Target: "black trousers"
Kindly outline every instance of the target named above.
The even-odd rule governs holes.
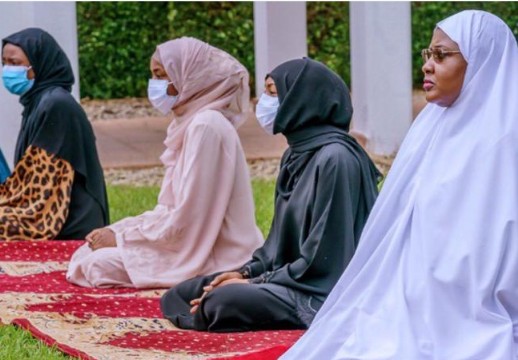
[[[175,326],[184,329],[193,329],[201,331],[224,332],[233,332],[255,330],[295,329],[307,329],[316,312],[311,303],[313,298],[283,286],[275,284],[231,284],[216,288],[205,296],[195,314],[190,314],[190,301],[201,296],[203,292],[203,287],[209,284],[219,273],[206,276],[200,276],[181,283],[164,294],[161,300],[161,309],[165,318],[169,319]],[[313,306],[320,307],[321,302],[317,301]],[[300,305],[307,303],[308,307]]]

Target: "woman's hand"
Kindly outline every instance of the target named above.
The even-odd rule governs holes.
[[[190,301],[191,309],[190,308],[190,313],[193,314],[197,311],[202,300],[207,294],[209,292],[204,292],[200,298],[194,299]]]
[[[238,272],[232,271],[234,272],[226,272],[219,275],[214,278],[209,284],[202,289],[206,292],[208,292],[219,286],[225,285],[226,283],[225,282],[232,279],[243,279],[243,275]],[[247,282],[246,279],[245,282]]]
[[[101,229],[96,229],[91,232],[87,235],[85,239],[89,245],[90,248],[94,251],[102,248],[109,247],[117,247],[116,243],[115,234],[111,229],[107,228],[99,228]]]
[[[211,283],[203,288],[204,292],[200,298],[194,299],[190,301],[191,308],[189,313],[194,314],[198,309],[200,304],[203,299],[209,292],[218,287],[224,286],[230,284],[239,284],[237,283],[245,284],[249,284],[248,280],[243,278],[241,274],[237,272],[225,272],[215,277]]]

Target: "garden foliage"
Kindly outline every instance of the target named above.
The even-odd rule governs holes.
[[[250,72],[252,90],[255,79],[253,6],[252,2],[173,2],[77,2],[77,13],[81,96],[101,99],[145,96],[149,69],[149,60],[157,44],[181,36],[193,36],[225,50],[242,62]],[[349,84],[350,80],[349,51],[349,4],[345,2],[307,2],[308,55],[326,64],[334,70]],[[518,38],[518,2],[412,2],[412,13],[413,82],[417,88],[422,80],[420,50],[428,46],[434,25],[442,19],[463,9],[482,9],[493,13],[504,19]]]

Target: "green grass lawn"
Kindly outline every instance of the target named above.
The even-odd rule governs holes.
[[[138,187],[118,185],[118,186],[108,186],[108,193],[110,205],[110,217],[111,222],[115,222],[125,217],[137,215],[147,210],[151,209],[155,206],[159,192],[159,187]],[[269,229],[273,215],[273,206],[275,183],[273,180],[254,180],[252,181],[256,213],[256,221],[259,227],[265,236]]]
[[[15,360],[32,359],[53,360],[69,358],[58,351],[50,348],[35,339],[27,332],[16,328],[12,326],[0,326],[0,360]],[[108,194],[110,206],[111,221],[114,222],[128,216],[138,215],[144,211],[151,209],[155,206],[160,187],[108,186]],[[256,220],[259,227],[265,236],[269,229],[273,215],[273,201],[275,182],[263,180],[254,180],[253,184],[254,198],[256,206]]]

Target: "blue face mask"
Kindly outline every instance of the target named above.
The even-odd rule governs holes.
[[[7,90],[13,94],[18,95],[22,95],[31,89],[34,83],[34,79],[28,79],[27,74],[31,67],[22,66],[18,66],[4,65],[2,72],[2,77],[4,85]]]

